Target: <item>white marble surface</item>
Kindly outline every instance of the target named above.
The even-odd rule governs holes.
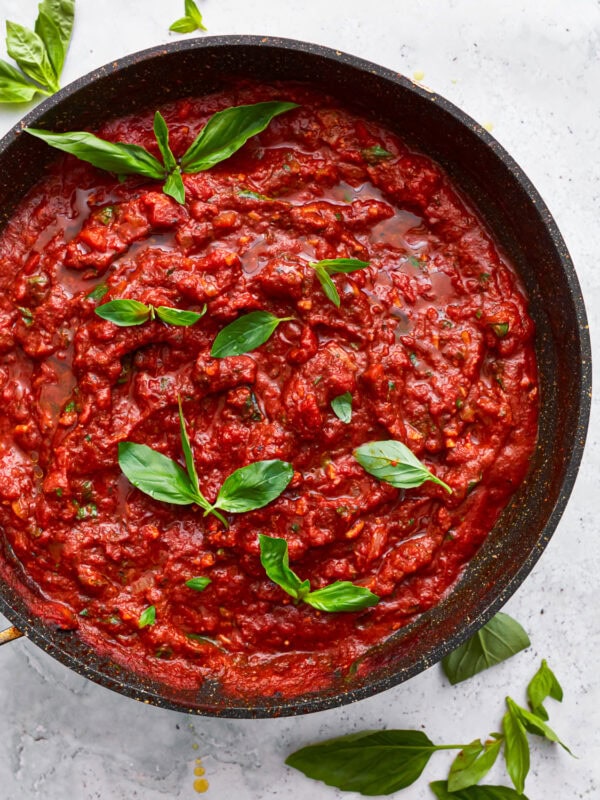
[[[80,678],[23,639],[0,651],[0,796],[5,800],[93,800],[158,800],[199,797],[193,786],[195,759],[201,756],[209,784],[207,798],[258,800],[309,795],[325,799],[345,796],[284,767],[285,754],[309,741],[369,727],[424,728],[436,742],[467,742],[499,727],[506,693],[523,702],[525,684],[545,656],[565,686],[564,704],[551,703],[551,723],[579,758],[574,760],[556,746],[535,743],[526,795],[547,800],[600,797],[600,616],[598,604],[600,494],[597,484],[600,459],[598,406],[596,402],[583,466],[569,506],[553,539],[535,570],[506,608],[530,631],[532,647],[512,660],[457,687],[450,687],[437,666],[396,689],[348,707],[301,718],[257,721],[225,721],[192,717],[151,707],[121,697]],[[544,196],[570,248],[584,291],[594,337],[600,318],[600,4],[595,0],[528,2],[524,0],[362,0],[308,0],[293,4],[263,0],[198,0],[210,34],[245,33],[280,35],[312,41],[350,52],[420,79],[484,124],[493,124],[493,133],[522,166]],[[106,62],[142,48],[174,40],[167,26],[183,12],[183,0],[77,0],[77,21],[63,79],[65,83]],[[432,797],[426,781],[445,777],[450,754],[435,755],[418,784],[396,796],[420,800]],[[37,0],[0,0],[0,17],[32,25]],[[0,109],[0,133],[8,129],[23,112]],[[505,780],[497,768],[490,778]]]

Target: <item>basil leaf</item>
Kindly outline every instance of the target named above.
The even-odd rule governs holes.
[[[66,55],[66,50],[59,29],[51,17],[46,14],[40,5],[40,10],[35,25],[35,32],[43,42],[51,64],[57,79],[60,77]]]
[[[7,20],[6,25],[7,34],[6,41],[8,55],[15,60],[24,73],[43,86],[47,86],[53,92],[58,90],[57,76],[54,71],[47,54],[43,41],[37,34],[25,27]]]
[[[191,17],[185,16],[172,23],[168,30],[179,33],[189,33],[194,31],[199,28],[195,21]],[[205,27],[201,29],[206,30]]]
[[[430,787],[438,800],[528,800],[524,794],[520,793],[509,787],[488,785],[482,786],[473,786],[457,791],[450,791],[446,781],[437,781],[429,784]]]
[[[37,92],[41,90],[30,82],[17,70],[10,64],[0,58],[0,102],[7,103],[22,103],[31,101]]]
[[[509,707],[503,718],[502,726],[505,738],[504,749],[504,755],[507,771],[519,795],[523,793],[525,782],[530,766],[530,756],[529,745],[525,729],[519,718],[515,716]]]
[[[166,195],[170,196],[182,205],[185,204],[185,189],[180,171],[178,168],[169,174],[163,186],[163,191]]]
[[[154,134],[166,169],[170,174],[177,166],[177,162],[171,150],[169,143],[169,134],[165,119],[159,111],[156,111],[154,116],[153,127]]]
[[[365,262],[357,259],[341,258],[335,259],[328,259],[317,262],[311,262],[310,266],[316,269],[324,269],[328,274],[343,273],[351,273],[369,266],[369,262]]]
[[[147,446],[130,442],[120,442],[118,446],[118,459],[121,470],[135,487],[157,500],[178,505],[189,505],[193,503],[200,503],[190,479],[180,465],[171,459]]]
[[[451,766],[448,778],[448,790],[453,793],[477,784],[489,771],[496,761],[503,743],[503,737],[486,741],[484,745],[478,739],[465,747],[456,757]]]
[[[95,313],[101,318],[121,327],[142,325],[152,317],[152,308],[138,301],[127,299],[117,299],[99,306],[95,309]]]
[[[239,317],[220,331],[214,340],[211,350],[211,356],[217,358],[238,355],[254,350],[267,341],[281,322],[290,321],[291,317],[279,318],[268,312],[262,311],[255,311]]]
[[[182,172],[193,173],[203,171],[228,158],[245,144],[247,140],[264,130],[275,116],[297,107],[296,103],[272,101],[228,108],[213,115],[181,159]]]
[[[37,129],[25,128],[24,130],[55,148],[73,155],[101,169],[121,175],[136,174],[153,179],[162,180],[165,176],[165,170],[158,160],[142,147],[137,145],[122,143],[115,143],[103,140],[86,131],[58,133]]]
[[[349,424],[352,418],[352,396],[350,392],[346,392],[332,399],[331,406],[337,417],[344,423]]]
[[[476,674],[509,658],[530,645],[530,640],[521,625],[515,620],[506,614],[499,612],[482,628],[466,642],[443,659],[442,664],[445,673],[452,685],[456,684],[471,677]]]
[[[283,539],[259,534],[259,539],[261,563],[265,570],[268,577],[296,600],[305,602],[318,610],[329,612],[356,611],[375,605],[379,602],[379,597],[370,592],[367,588],[355,585],[347,581],[338,581],[311,593],[309,580],[302,581],[289,567],[288,543]]]
[[[515,703],[510,697],[506,697],[506,702],[510,711],[528,732],[559,744],[568,752],[572,755],[570,749],[563,743],[555,732],[542,720],[536,715]]]
[[[163,306],[159,306],[155,308],[156,316],[164,322],[176,326],[188,327],[194,324],[203,317],[207,309],[206,303],[201,312],[196,312]]]
[[[289,557],[287,541],[280,538],[259,534],[260,556],[261,563],[268,577],[295,599],[299,600],[309,592],[310,584],[308,580],[302,581],[289,567]]]
[[[86,295],[86,298],[95,301],[101,300],[106,295],[109,290],[108,285],[104,283],[100,283]]]
[[[180,435],[186,468],[190,483],[196,496],[202,498],[201,504],[204,509],[209,509],[210,505],[200,492],[198,475],[196,470],[192,451],[183,413],[182,406],[181,397],[178,395],[178,411],[180,427]]]
[[[293,476],[293,467],[289,463],[279,460],[265,460],[252,463],[236,470],[228,476],[219,490],[214,507],[231,512],[240,513],[260,508],[268,504],[281,495],[290,482]]]
[[[315,273],[327,298],[338,308],[341,306],[341,299],[337,289],[330,276],[325,269],[319,267],[315,267]]]
[[[319,610],[330,612],[345,612],[358,611],[376,605],[380,598],[365,587],[357,585],[347,581],[337,581],[317,591],[310,592],[302,598],[306,603]]]
[[[362,445],[354,451],[355,458],[368,473],[385,482],[397,488],[407,489],[421,486],[424,482],[429,481],[436,483],[446,489],[448,493],[452,493],[452,489],[430,472],[404,444],[395,440],[369,442]]]
[[[202,16],[194,0],[184,0],[185,14],[189,17],[195,22],[199,29],[206,30],[203,25]]]
[[[185,0],[185,16],[172,24],[169,29],[176,32],[185,33],[191,32],[198,29],[203,31],[207,30],[203,23],[202,16],[194,0]]]
[[[52,20],[58,31],[65,51],[67,50],[71,37],[74,19],[75,7],[75,0],[42,0],[39,6],[39,11],[43,13]]]
[[[438,749],[423,732],[407,730],[387,730],[383,731],[366,731],[336,738],[302,748],[289,756],[285,763],[310,777],[345,791],[353,791],[368,795],[390,794],[411,785],[418,779],[433,753]]]
[[[141,614],[138,621],[138,627],[141,628],[145,627],[149,625],[154,625],[156,621],[156,609],[153,605],[146,608]]]
[[[366,161],[371,164],[377,163],[381,160],[389,159],[393,157],[393,154],[379,145],[376,145],[371,147],[363,149],[362,153]]]
[[[186,586],[196,591],[203,591],[211,582],[211,578],[200,576],[202,577],[195,577],[188,580],[185,583]]]
[[[548,720],[548,714],[543,704],[544,700],[548,697],[561,702],[563,698],[563,693],[562,688],[551,669],[549,668],[545,659],[541,662],[541,666],[530,682],[527,688],[527,696],[531,709],[541,720]]]

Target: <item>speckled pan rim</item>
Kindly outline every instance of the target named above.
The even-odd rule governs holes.
[[[591,405],[591,348],[585,307],[579,283],[564,241],[551,214],[534,186],[514,160],[492,136],[470,117],[447,100],[391,70],[351,55],[308,42],[264,36],[232,36],[209,37],[180,41],[134,53],[97,69],[80,78],[41,103],[8,132],[0,142],[0,157],[26,126],[34,126],[39,118],[89,84],[134,65],[151,61],[165,54],[214,48],[259,47],[298,52],[371,73],[389,83],[401,86],[440,108],[473,133],[497,157],[510,177],[527,196],[543,221],[562,267],[576,311],[579,331],[578,343],[582,361],[576,437],[566,463],[560,494],[530,554],[487,606],[455,635],[430,647],[428,652],[408,668],[347,691],[324,696],[317,695],[282,701],[276,705],[250,706],[230,698],[215,707],[188,707],[163,696],[138,677],[138,687],[93,668],[61,649],[60,636],[36,619],[13,609],[0,595],[0,611],[34,643],[71,669],[105,687],[137,700],[182,712],[234,718],[278,717],[315,712],[352,703],[386,690],[422,672],[453,650],[490,619],[513,594],[533,568],[558,525],[574,485],[583,453]],[[426,614],[434,615],[439,606]]]

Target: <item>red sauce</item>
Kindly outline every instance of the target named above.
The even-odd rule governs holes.
[[[184,176],[187,204],[182,207],[162,193],[159,185],[132,177],[123,183],[71,157],[61,158],[21,205],[0,238],[0,527],[35,591],[32,611],[62,628],[78,628],[85,642],[141,673],[187,688],[215,678],[227,694],[294,694],[331,685],[334,672],[345,674],[361,654],[437,603],[453,585],[527,471],[537,432],[538,396],[532,325],[521,285],[480,220],[433,161],[411,151],[390,131],[341,109],[332,99],[297,85],[259,86],[242,84],[232,91],[164,106],[175,154],[181,155],[212,113],[225,107],[269,99],[295,100],[302,107],[279,117],[232,158],[206,172]],[[296,475],[287,490],[266,508],[229,517],[229,527],[193,508],[158,503],[132,487],[118,469],[117,444],[123,440],[143,442],[183,463],[177,416],[177,395],[181,395],[203,493],[212,501],[223,480],[236,468],[264,458],[291,461]],[[266,576],[259,562],[258,532],[287,539],[292,568],[315,589],[339,579],[365,585],[382,598],[379,605],[361,612],[328,614],[297,604]],[[351,454],[362,442],[394,438],[403,442],[454,490],[451,496],[432,482],[401,492],[367,474]],[[289,317],[265,345],[246,355],[215,360],[208,355],[216,333],[242,313],[259,309]],[[208,313],[190,329],[155,322],[121,329],[94,314],[97,304],[121,297],[199,311],[207,303]],[[327,300],[308,261],[349,256],[371,262],[369,269],[333,277],[343,301],[339,310]],[[140,144],[155,152],[151,112],[105,124],[99,136]],[[346,425],[334,415],[329,401],[348,390],[353,395],[353,419]],[[156,606],[156,624],[139,629],[137,619],[148,605]],[[202,574],[213,581],[202,593],[187,588],[184,581]],[[102,301],[86,297],[100,283],[109,288]]]

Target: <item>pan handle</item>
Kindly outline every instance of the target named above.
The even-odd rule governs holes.
[[[12,626],[0,632],[0,645],[2,645],[19,638],[25,635],[18,629],[14,626]]]

